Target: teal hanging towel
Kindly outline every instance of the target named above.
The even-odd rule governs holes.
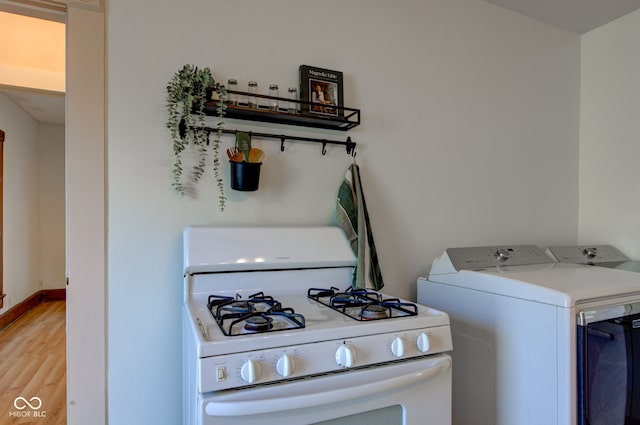
[[[336,213],[337,222],[341,227],[350,243],[354,254],[357,258],[357,263],[354,273],[352,287],[356,289],[369,289],[380,290],[384,285],[382,274],[380,268],[373,235],[362,187],[359,168],[357,164],[353,163],[349,167],[341,184],[338,191]]]

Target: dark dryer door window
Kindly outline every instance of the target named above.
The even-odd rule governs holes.
[[[635,314],[578,325],[578,425],[640,425],[640,314]],[[633,308],[629,305],[618,307],[629,313]]]

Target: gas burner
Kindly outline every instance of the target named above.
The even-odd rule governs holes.
[[[273,323],[272,325],[273,320],[272,318],[261,314],[257,316],[252,316],[246,319],[244,325],[244,329],[249,331],[253,331],[262,332],[267,331],[273,328]]]
[[[225,336],[234,336],[296,329],[305,328],[305,320],[303,315],[297,314],[289,308],[278,310],[271,310],[268,312],[262,312],[252,313],[244,315],[240,314],[227,314],[216,321]]]
[[[337,288],[331,286],[329,289],[319,288],[310,288],[308,291],[308,297],[324,305],[342,313],[356,320],[366,321],[411,316],[416,316],[418,313],[417,305],[413,303],[402,302],[398,299],[386,299],[378,292],[366,289],[356,289],[350,288],[342,292]]]
[[[367,305],[363,307],[360,313],[360,317],[365,320],[384,319],[389,317],[388,308],[378,304],[370,304],[372,305]]]

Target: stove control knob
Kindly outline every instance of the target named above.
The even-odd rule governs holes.
[[[417,347],[420,352],[425,353],[429,351],[430,347],[430,345],[429,336],[423,332],[418,336],[416,343]]]
[[[246,382],[250,384],[254,383],[259,377],[261,372],[261,367],[260,362],[250,359],[241,367],[241,378]]]
[[[404,344],[403,340],[399,337],[397,337],[392,341],[391,346],[391,351],[394,356],[399,358],[404,356],[405,350]]]
[[[284,378],[288,377],[294,372],[295,366],[294,358],[287,354],[285,354],[277,360],[276,365],[276,370],[279,375]]]
[[[346,344],[342,344],[336,351],[335,358],[337,365],[344,367],[350,367],[354,366],[356,354],[355,349],[351,347]]]

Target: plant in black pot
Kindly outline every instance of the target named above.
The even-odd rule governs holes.
[[[214,176],[219,192],[219,201],[220,211],[224,210],[226,199],[223,180],[220,171],[219,148],[224,127],[224,116],[226,108],[227,93],[224,85],[216,83],[208,67],[200,69],[195,66],[188,64],[174,74],[167,86],[167,110],[168,114],[166,125],[170,132],[174,156],[172,188],[181,196],[188,194],[187,187],[189,181],[194,184],[198,183],[204,173],[210,154]],[[210,142],[209,131],[205,122],[205,103],[210,100],[214,91],[218,97],[218,116],[214,140]],[[185,170],[183,161],[183,157],[188,149],[194,149],[196,158],[194,165]]]
[[[230,163],[230,184],[232,189],[240,191],[254,191],[258,190],[259,184],[260,171],[264,154],[262,150],[251,147],[251,135],[244,132],[236,132],[236,143],[235,147],[228,149],[227,153]]]

